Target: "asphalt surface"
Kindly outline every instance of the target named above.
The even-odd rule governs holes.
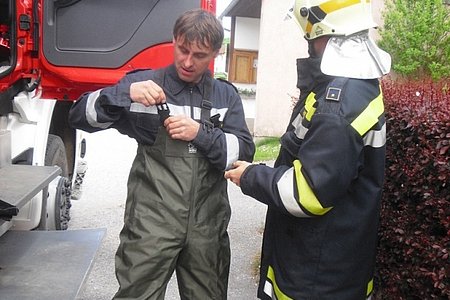
[[[136,142],[114,130],[108,130],[86,135],[88,168],[84,182],[82,199],[77,201],[72,201],[71,218],[69,225],[69,230],[92,228],[106,228],[107,232],[100,247],[92,268],[76,300],[104,300],[112,298],[118,287],[114,272],[114,256],[119,242],[118,238],[123,222],[123,214],[126,196],[126,183],[130,167],[136,153]],[[229,229],[232,254],[228,293],[228,300],[256,299],[257,281],[257,269],[259,258],[266,206],[242,194],[239,189],[229,181],[229,195],[232,213]],[[166,299],[171,300],[180,299],[174,276],[167,287]]]

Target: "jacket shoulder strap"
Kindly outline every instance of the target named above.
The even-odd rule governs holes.
[[[331,113],[338,114],[340,110],[341,102],[346,83],[348,82],[349,78],[343,77],[336,77],[329,83],[325,90],[322,103],[321,104],[319,110],[324,113]]]

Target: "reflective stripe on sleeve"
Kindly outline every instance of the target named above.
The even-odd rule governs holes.
[[[226,169],[229,169],[235,161],[237,161],[239,157],[239,143],[238,138],[234,135],[229,133],[225,133],[226,140],[227,160],[226,165]]]
[[[95,105],[102,89],[99,89],[99,90],[92,92],[88,97],[86,105],[86,111],[85,113],[87,122],[93,127],[105,129],[110,127],[113,123],[111,122],[106,122],[104,123],[98,122],[97,116],[97,112],[95,109]]]
[[[384,112],[384,107],[382,93],[381,93],[373,100],[369,104],[364,110],[350,125],[362,136],[368,132],[374,125],[378,123],[378,119]]]
[[[309,129],[304,126],[303,127],[302,121],[303,119],[301,115],[299,114],[294,120],[292,123],[292,124],[295,128],[294,134],[300,139],[304,139],[305,136]]]
[[[381,130],[371,130],[365,135],[363,139],[364,143],[364,146],[370,146],[374,148],[378,148],[383,147],[386,143],[386,123],[382,126]]]
[[[311,119],[314,114],[316,110],[315,106],[316,100],[315,98],[316,94],[312,92],[308,95],[308,96],[305,102],[305,110],[304,117],[307,121],[311,121]]]
[[[299,204],[295,198],[293,185],[294,183],[294,168],[290,168],[284,173],[277,183],[279,195],[284,206],[288,212],[294,216],[299,217],[309,217],[302,209]]]
[[[270,298],[280,300],[293,300],[293,298],[291,298],[283,293],[279,288],[276,282],[275,275],[273,268],[270,265],[268,269],[267,278],[271,280],[266,280],[264,287],[264,293],[270,297]]]
[[[318,216],[326,214],[326,213],[333,208],[331,207],[326,208],[322,206],[320,202],[317,198],[309,185],[306,180],[301,171],[302,166],[299,160],[295,160],[293,163],[294,165],[296,184],[297,185],[299,201],[305,210],[314,215]]]
[[[323,215],[329,211],[333,207],[324,208],[320,203],[301,172],[301,165],[300,161],[296,160],[294,162],[294,166],[286,171],[282,176],[277,183],[278,192],[282,202],[287,211],[294,216],[299,217],[309,217],[312,215],[318,216]],[[298,191],[299,200],[296,199],[294,192],[294,181]]]

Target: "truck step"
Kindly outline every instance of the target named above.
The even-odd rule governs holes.
[[[76,298],[84,283],[92,266],[97,251],[106,232],[106,229],[84,229],[82,230],[52,231],[9,231],[0,238],[0,298],[11,300],[72,300]]]

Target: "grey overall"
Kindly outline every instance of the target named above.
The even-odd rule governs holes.
[[[210,165],[207,159],[187,142],[170,139],[164,128],[160,127],[155,143],[151,146],[139,145],[136,158],[133,163],[128,182],[128,194],[125,215],[124,226],[120,234],[121,244],[116,254],[116,275],[120,284],[120,288],[114,299],[164,299],[167,284],[174,270],[176,272],[181,299],[226,299],[230,256],[229,240],[227,230],[230,217],[230,208],[227,195],[226,181],[223,177],[223,173]]]

